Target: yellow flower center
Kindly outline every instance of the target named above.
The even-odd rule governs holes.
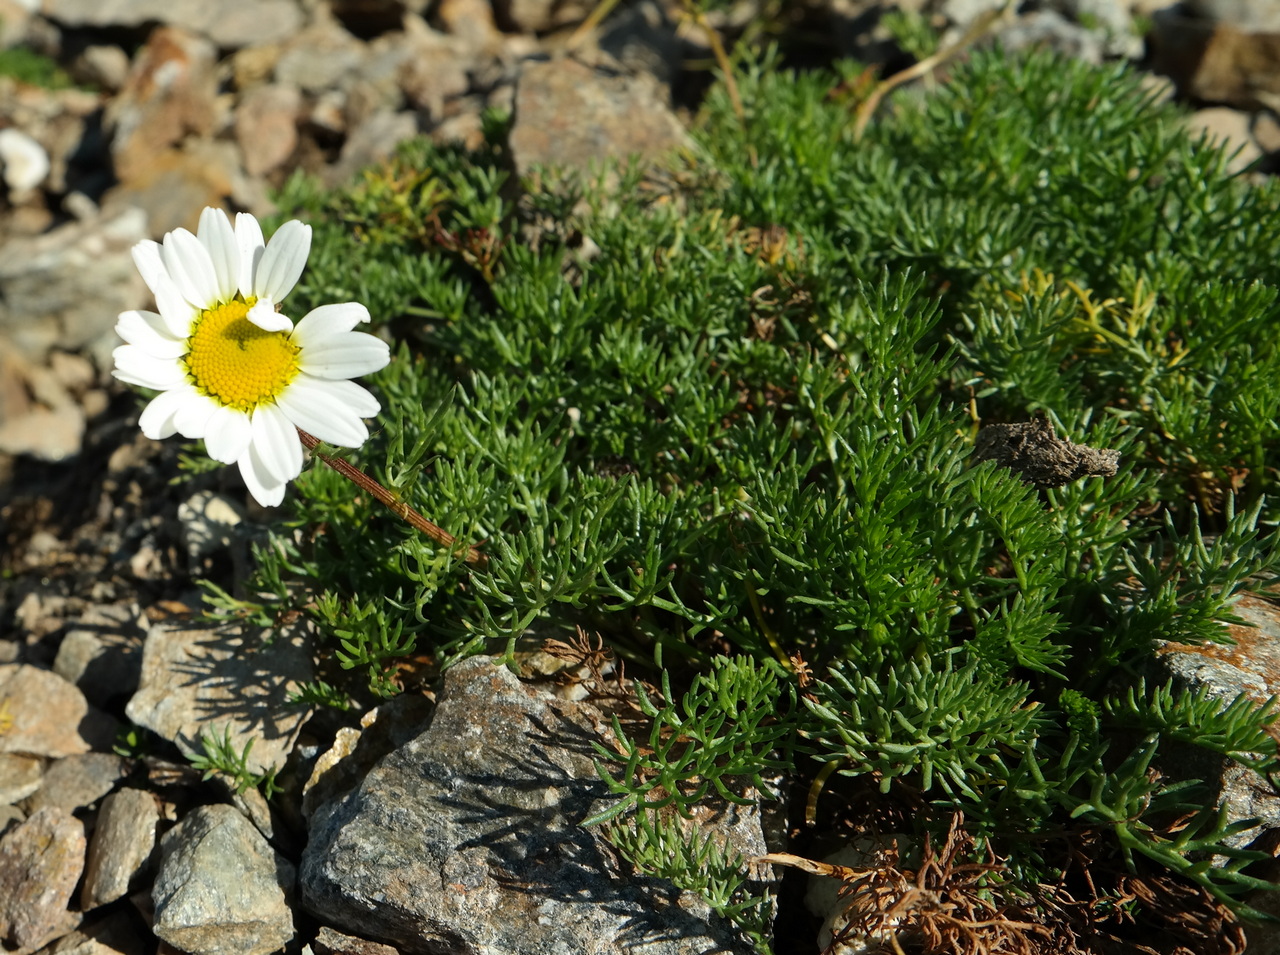
[[[247,412],[276,398],[297,375],[299,347],[291,343],[287,332],[265,331],[252,323],[245,317],[256,300],[252,297],[246,301],[235,299],[201,312],[194,321],[188,340],[189,349],[184,361],[193,383],[198,390],[224,406]]]

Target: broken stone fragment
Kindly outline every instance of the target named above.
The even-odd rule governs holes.
[[[1111,477],[1116,473],[1120,456],[1118,451],[1111,449],[1098,449],[1078,444],[1057,437],[1052,425],[1042,413],[1031,421],[1007,424],[992,424],[981,429],[977,436],[972,457],[974,463],[990,460],[1017,473],[1026,482],[1042,488],[1060,487],[1085,476]]]

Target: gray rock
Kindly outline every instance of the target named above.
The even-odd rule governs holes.
[[[181,536],[189,559],[193,565],[201,558],[229,547],[236,538],[236,529],[244,520],[244,510],[225,496],[209,491],[199,491],[179,505],[178,518],[182,525]]]
[[[160,864],[152,894],[155,906],[154,934],[170,944],[194,955],[260,955],[277,950],[293,939],[295,932],[285,893],[292,891],[294,868],[274,851],[248,821],[229,805],[210,805],[196,808],[162,839]]]
[[[517,31],[523,33],[533,33],[544,32],[568,21],[575,14],[566,8],[579,5],[555,0],[498,0],[493,5],[497,19]]]
[[[93,748],[108,749],[114,738],[115,720],[90,706],[78,689],[52,672],[24,664],[0,665],[0,700],[5,700],[5,710],[12,721],[5,732],[0,734],[0,752],[52,757],[62,757],[88,752]]]
[[[234,0],[44,0],[43,13],[48,18],[68,27],[140,27],[149,23],[159,23],[201,33],[225,49],[287,39],[302,26],[303,15],[299,5],[291,0],[256,0],[250,5]]]
[[[366,56],[365,47],[359,40],[330,18],[323,16],[290,40],[275,63],[274,78],[277,83],[296,88],[306,93],[315,94],[340,85],[347,76],[355,73]]]
[[[455,41],[444,35],[424,29],[411,33],[409,53],[398,65],[397,78],[400,87],[410,104],[437,122],[446,115],[446,104],[466,94],[470,88],[469,59],[458,55]]]
[[[1094,65],[1100,65],[1103,60],[1103,43],[1101,38],[1084,27],[1069,21],[1055,11],[1040,10],[1018,18],[1011,24],[997,31],[993,36],[1006,50],[1013,51],[1036,47],[1051,49],[1063,55]]]
[[[612,870],[613,853],[577,824],[606,791],[593,768],[590,741],[605,729],[604,719],[591,705],[560,700],[549,690],[523,685],[509,670],[477,657],[450,669],[431,725],[411,742],[387,756],[349,797],[316,809],[299,875],[304,906],[326,922],[363,937],[391,943],[408,953],[465,953],[469,955],[555,955],[559,953],[686,953],[737,950],[728,929],[666,883],[631,879]]]
[[[1280,32],[1280,5],[1273,0],[1184,0],[1184,9],[1191,15],[1211,22],[1224,24],[1246,32]]]
[[[199,628],[157,624],[148,634],[144,649],[140,686],[125,709],[129,719],[176,743],[187,756],[201,752],[200,737],[203,730],[221,739],[226,730],[237,753],[252,739],[254,743],[248,762],[253,773],[283,764],[309,710],[289,703],[288,698],[301,682],[312,679],[313,669],[307,633],[300,624],[276,635],[241,627]]]
[[[50,170],[50,160],[47,152],[35,139],[20,129],[0,129],[0,173],[9,192],[10,200],[16,203],[22,201],[44,180]]]
[[[151,793],[137,789],[125,788],[108,796],[103,802],[89,847],[83,886],[80,899],[82,908],[88,911],[127,895],[133,881],[146,869],[151,860],[155,842],[159,811],[155,798]]]
[[[25,454],[47,461],[62,461],[79,453],[83,440],[86,424],[84,412],[76,400],[50,368],[22,362],[21,356],[13,355],[0,360],[0,365],[23,386],[6,392],[0,400],[0,453]]]
[[[127,208],[90,222],[72,222],[34,238],[11,239],[0,244],[0,335],[11,341],[18,352],[34,362],[40,362],[48,350],[56,346],[73,351],[104,344],[114,347],[118,342],[113,329],[119,312],[141,306],[146,300],[146,290],[131,259],[130,248],[148,234],[145,216],[137,209]]]
[[[399,955],[398,950],[390,946],[340,933],[328,927],[321,927],[312,945],[313,955]]]
[[[1222,23],[1216,23],[1179,15],[1176,8],[1159,11],[1153,18],[1153,29],[1149,38],[1152,55],[1151,69],[1172,79],[1183,97],[1249,110],[1280,109],[1280,32],[1253,32]]]
[[[254,87],[246,93],[236,111],[235,120],[235,135],[241,149],[245,171],[251,176],[262,176],[276,169],[288,159],[298,144],[297,124],[302,104],[300,90],[291,86],[273,84]]]
[[[1158,645],[1153,677],[1158,684],[1172,677],[1176,686],[1205,691],[1212,698],[1222,700],[1224,707],[1242,694],[1259,704],[1280,693],[1280,608],[1267,601],[1244,594],[1232,606],[1232,612],[1245,621],[1244,625],[1231,624],[1227,626],[1234,645],[1214,644],[1191,645],[1162,642]],[[1246,846],[1265,830],[1280,830],[1280,799],[1267,780],[1229,760],[1221,760],[1197,750],[1179,762],[1178,771],[1217,783],[1218,798],[1225,807],[1229,821],[1257,818],[1260,824],[1235,835],[1229,842],[1236,847]]]
[[[129,912],[118,910],[85,924],[41,951],[38,955],[144,955],[147,951],[146,942]]]
[[[72,63],[71,72],[79,81],[112,93],[119,91],[125,84],[129,70],[128,56],[120,47],[112,45],[90,45],[83,50]]]
[[[0,839],[0,935],[6,955],[25,955],[75,928],[80,918],[67,909],[84,864],[85,838],[82,824],[68,813],[58,808],[46,808],[34,814]]]
[[[122,91],[110,101],[105,112],[105,125],[112,135],[110,150],[116,174],[124,184],[142,185],[162,174],[174,160],[170,152],[189,136],[208,137],[222,121],[215,69],[217,50],[214,44],[188,31],[169,26],[154,30],[136,56]]]
[[[598,46],[632,72],[647,72],[668,86],[681,70],[682,49],[675,27],[660,4],[652,0],[641,0],[641,2],[621,8],[602,25]]]
[[[344,184],[361,169],[391,155],[400,143],[416,135],[420,131],[415,116],[411,113],[388,110],[381,110],[370,116],[349,132],[338,161],[328,172],[326,178],[331,185]]]
[[[22,44],[25,39],[34,11],[30,0],[0,0],[0,49],[7,49]]]
[[[687,133],[668,105],[660,83],[649,75],[629,76],[597,70],[570,58],[553,61],[527,63],[518,81],[510,146],[518,173],[524,176],[534,165],[565,166],[584,170],[606,159],[636,156],[647,161],[675,148],[690,145]]]
[[[62,758],[52,763],[45,772],[40,789],[30,801],[28,809],[33,812],[48,807],[56,807],[70,812],[91,806],[109,792],[125,776],[126,768],[121,758],[111,753],[87,753]]]
[[[0,753],[0,805],[11,805],[20,801],[37,792],[41,785],[44,769],[44,759],[15,753]]]
[[[92,704],[105,708],[118,697],[130,695],[137,689],[141,671],[142,649],[146,631],[146,621],[136,604],[94,605],[80,617],[70,623],[60,645],[53,666],[54,673],[79,687]]]

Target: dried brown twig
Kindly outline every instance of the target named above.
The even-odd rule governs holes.
[[[482,566],[488,561],[485,555],[474,545],[462,544],[458,539],[424,517],[375,480],[345,460],[317,451],[319,440],[299,427],[298,432],[304,446],[328,466],[367,492],[399,517],[433,540],[463,557],[466,562]]]

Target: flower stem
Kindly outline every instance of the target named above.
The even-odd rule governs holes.
[[[370,494],[399,517],[436,542],[463,557],[467,563],[484,566],[488,559],[475,545],[461,544],[458,539],[424,517],[375,480],[345,460],[325,454],[317,450],[319,439],[298,427],[298,432],[303,445],[328,466]]]

